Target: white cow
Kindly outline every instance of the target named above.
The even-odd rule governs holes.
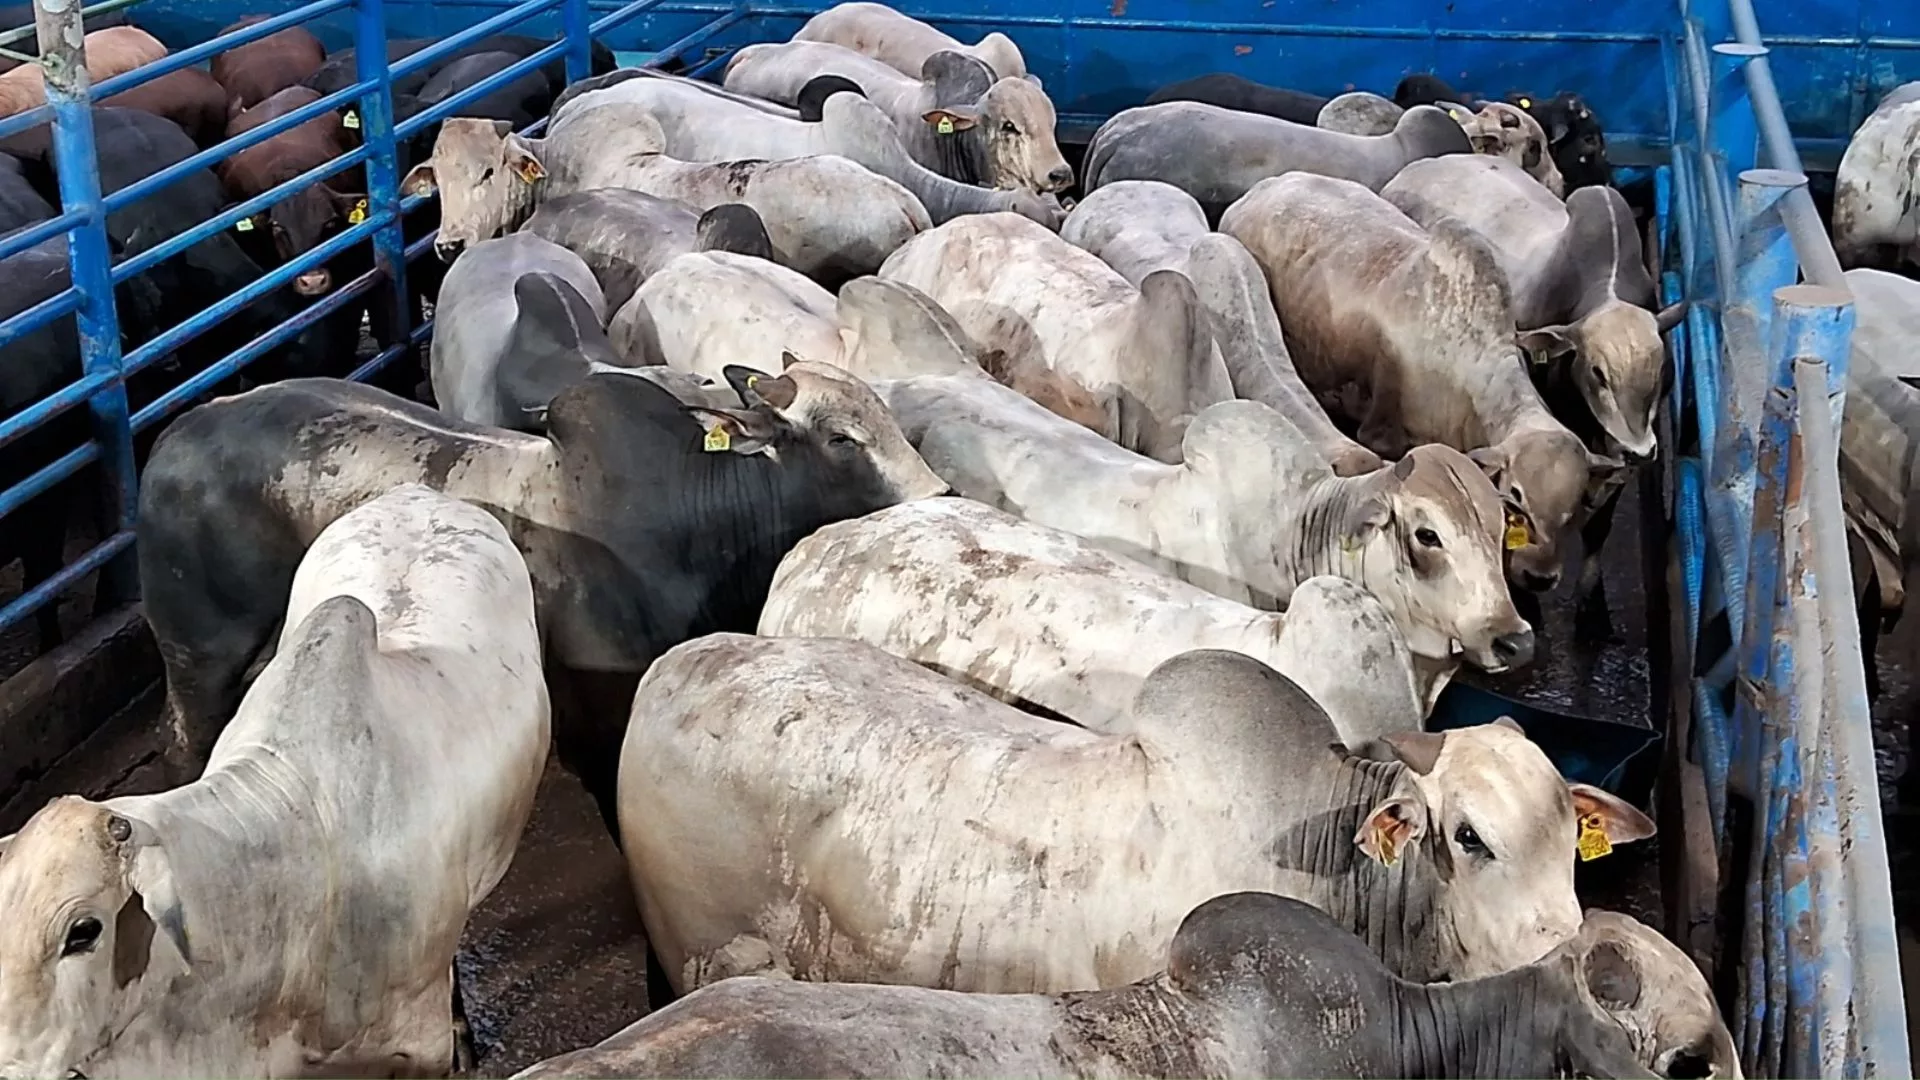
[[[1832,221],[1835,251],[1844,268],[1867,267],[1892,271],[1920,262],[1920,169],[1915,166],[1920,154],[1920,81],[1902,84],[1887,95],[1851,138],[1836,172]]]
[[[716,162],[761,159],[770,161],[824,154],[841,155],[913,191],[936,223],[964,214],[1011,210],[1055,228],[1061,215],[1057,200],[1021,190],[995,191],[947,179],[913,160],[892,121],[878,106],[855,93],[836,93],[825,99],[818,122],[780,116],[690,80],[651,77],[627,79],[575,96],[552,111],[554,131],[594,109],[616,104],[641,107],[657,122],[665,140],[659,152],[686,162]]]
[[[682,644],[658,659],[639,684],[620,762],[620,813],[628,863],[650,939],[679,992],[737,974],[781,973],[809,981],[878,982],[977,992],[1060,992],[1120,986],[1158,971],[1181,918],[1202,900],[1236,890],[1275,891],[1320,906],[1408,979],[1470,978],[1530,963],[1578,931],[1582,920],[1572,881],[1579,821],[1591,822],[1612,844],[1653,835],[1653,823],[1612,795],[1562,780],[1539,749],[1509,724],[1393,735],[1368,749],[1385,761],[1345,754],[1325,713],[1292,682],[1250,657],[1211,649],[1178,654],[1146,677],[1127,734],[1102,734],[1025,714],[922,667],[854,641],[719,634]]]
[[[219,738],[204,776],[181,789],[99,802],[68,796],[46,805],[0,853],[0,1076],[444,1075],[453,1064],[451,963],[467,917],[504,875],[530,811],[549,745],[549,712],[528,570],[502,525],[481,508],[406,484],[345,514],[322,531],[296,571],[278,649]]]
[[[1052,193],[1071,186],[1074,174],[1057,144],[1055,107],[1036,83],[1019,77],[997,77],[985,63],[953,51],[935,52],[915,74],[904,74],[880,61],[832,43],[799,40],[746,46],[731,58],[725,74],[725,87],[788,105],[798,103],[808,82],[827,74],[850,80],[894,122],[913,160],[953,180]]]
[[[913,285],[947,310],[983,346],[1000,349],[1015,365],[1049,369],[1098,399],[1106,415],[1100,433],[1128,448],[1163,461],[1178,462],[1184,428],[1199,408],[1234,397],[1231,380],[1215,349],[1206,316],[1191,282],[1179,273],[1162,270],[1145,276],[1137,288],[1099,259],[1018,215],[1004,213],[963,217],[917,237],[887,259],[879,276]]]
[[[1386,604],[1417,660],[1424,706],[1428,707],[1462,660],[1498,672],[1531,660],[1533,631],[1514,609],[1500,572],[1501,508],[1493,488],[1465,456],[1439,444],[1416,448],[1391,470],[1342,479],[1285,418],[1258,402],[1230,401],[1203,410],[1186,432],[1183,465],[1166,465],[1126,451],[985,380],[929,377],[874,385],[922,457],[959,494],[1079,536],[1227,599],[1270,611],[1285,606],[1301,582],[1324,573],[1356,581]]]
[[[1296,372],[1260,266],[1236,239],[1210,230],[1200,204],[1184,192],[1160,181],[1120,181],[1095,191],[1073,208],[1061,230],[1062,239],[1101,258],[1136,288],[1155,270],[1173,270],[1188,276],[1194,286],[1237,397],[1260,401],[1276,409],[1314,442],[1340,476],[1357,475],[1382,467],[1380,457],[1337,429]]]
[[[782,560],[757,629],[762,636],[838,637],[860,640],[954,676],[1003,701],[1046,709],[1093,731],[1125,732],[1136,693],[1150,670],[1175,654],[1197,648],[1224,648],[1257,658],[1295,681],[1326,709],[1345,745],[1356,746],[1391,732],[1419,730],[1425,713],[1408,647],[1385,605],[1357,584],[1332,576],[1311,577],[1296,588],[1285,615],[1257,610],[1223,599],[1106,551],[1077,535],[1024,521],[967,499],[936,499],[822,528]]]
[[[1020,50],[1006,35],[997,31],[987,33],[976,45],[969,46],[882,3],[846,1],[815,15],[795,34],[793,40],[834,43],[885,62],[904,74],[918,74],[928,57],[939,51],[955,51],[982,61],[999,77],[1030,77]]]
[[[1523,368],[1514,336],[1510,286],[1486,242],[1464,224],[1445,218],[1425,230],[1380,196],[1357,183],[1298,172],[1262,181],[1222,216],[1221,229],[1242,242],[1264,268],[1302,380],[1328,400],[1364,403],[1344,410],[1359,422],[1358,440],[1389,458],[1411,445],[1436,441],[1472,453],[1512,510],[1509,573],[1520,586],[1543,592],[1557,586],[1561,571],[1558,543],[1582,509],[1587,491],[1623,467],[1618,459],[1596,455],[1549,410]]]

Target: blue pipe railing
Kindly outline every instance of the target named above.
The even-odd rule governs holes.
[[[1712,832],[1739,876],[1740,930],[1721,963],[1737,973],[1737,1000],[1723,1003],[1750,1076],[1912,1076],[1859,637],[1851,600],[1838,475],[1838,429],[1853,317],[1851,295],[1817,215],[1781,107],[1750,0],[1681,0],[1679,27],[1667,43],[1671,163],[1660,170],[1657,214],[1679,241],[1663,285],[1669,300],[1681,291],[1694,301],[1683,330],[1673,335],[1675,417],[1691,416],[1699,437],[1676,464],[1673,513],[1688,625],[1687,649],[1694,668],[1689,754],[1703,773]],[[1710,624],[1723,625],[1733,642],[1723,655],[1695,656]],[[1748,807],[1746,830],[1735,829],[1735,802]]]
[[[0,630],[11,628],[100,570],[105,602],[130,601],[138,591],[130,556],[138,488],[132,440],[263,356],[364,295],[384,311],[390,339],[349,377],[363,381],[429,338],[432,322],[417,319],[407,305],[406,266],[431,249],[432,235],[409,245],[403,233],[404,215],[426,199],[400,195],[396,144],[554,60],[563,60],[570,81],[590,73],[592,40],[659,5],[664,0],[633,0],[595,19],[605,0],[525,0],[389,65],[384,0],[318,0],[188,48],[91,88],[86,73],[80,13],[76,0],[36,0],[36,30],[47,75],[47,105],[0,120],[0,139],[50,122],[62,213],[0,238],[0,260],[65,234],[72,286],[0,323],[0,348],[70,315],[76,319],[82,357],[77,379],[0,421],[0,449],[84,404],[92,419],[90,438],[0,493],[0,518],[13,513],[93,465],[104,466],[108,527],[102,540],[51,577],[0,607]],[[104,196],[100,189],[90,104],[282,30],[351,10],[356,83]],[[123,354],[113,288],[311,186],[355,166],[366,170],[367,210],[365,219]],[[106,238],[106,217],[239,152],[327,113],[350,106],[357,113],[362,145],[116,264]],[[371,245],[375,266],[130,413],[125,381],[313,268],[363,243]],[[563,32],[559,40],[396,126],[391,83],[495,33],[556,12]],[[741,8],[719,8],[705,26],[655,55],[657,66],[745,17]]]

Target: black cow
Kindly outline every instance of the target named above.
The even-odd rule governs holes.
[[[159,440],[141,487],[138,547],[145,608],[166,667],[177,740],[169,760],[181,775],[194,775],[240,700],[244,672],[271,639],[303,551],[323,527],[357,505],[403,482],[419,482],[486,506],[500,517],[529,561],[554,695],[556,744],[614,824],[615,771],[634,687],[651,660],[680,641],[719,631],[753,632],[776,565],[794,544],[823,525],[947,489],[910,447],[870,389],[826,365],[801,364],[774,378],[732,366],[726,374],[744,407],[736,410],[691,409],[651,382],[623,374],[592,374],[551,400],[542,438],[464,424],[374,388],[337,380],[292,380],[205,404],[180,418]]]
[[[1148,105],[1171,101],[1193,101],[1244,112],[1257,113],[1311,126],[1317,124],[1319,114],[1329,98],[1294,90],[1266,86],[1230,73],[1213,73],[1160,87],[1146,99]]]
[[[50,201],[40,193],[25,176],[22,163],[10,154],[0,153],[0,237],[24,226],[54,218],[58,212]]]
[[[391,80],[395,96],[417,96],[436,72],[465,57],[492,52],[510,53],[519,61],[550,45],[553,41],[515,34],[497,34],[480,39],[418,70]],[[356,49],[348,48],[331,54],[321,69],[305,80],[304,84],[326,95],[348,87],[357,80]],[[386,45],[389,66],[436,43],[432,38],[390,39]],[[591,47],[591,72],[601,74],[615,70],[617,62],[610,48],[596,40]],[[556,95],[566,86],[564,60],[557,60],[541,67]]]
[[[1543,126],[1555,165],[1563,176],[1567,192],[1586,186],[1606,186],[1612,183],[1612,168],[1607,156],[1603,126],[1580,95],[1564,91],[1548,99],[1523,92],[1508,93],[1506,101],[1523,109]],[[1445,81],[1429,73],[1414,73],[1403,78],[1396,88],[1392,99],[1403,108],[1440,102],[1451,102],[1477,109],[1486,99],[1477,93],[1457,91]]]

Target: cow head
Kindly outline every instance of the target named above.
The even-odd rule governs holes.
[[[967,182],[982,182],[997,188],[1045,193],[1062,190],[1072,184],[1073,172],[1059,149],[1055,135],[1055,107],[1035,83],[1023,78],[1002,76],[995,81],[993,71],[984,62],[948,49],[931,54],[922,67],[922,81],[929,89],[933,107],[922,116],[941,142],[945,162],[944,143],[952,142],[963,161],[941,171]]]
[[[1535,592],[1550,592],[1559,582],[1561,561],[1557,543],[1581,508],[1589,487],[1601,484],[1625,466],[1620,460],[1590,453],[1577,436],[1556,423],[1550,427],[1520,429],[1493,446],[1473,450],[1468,456],[1484,471],[1505,504],[1508,534],[1502,544],[1508,550],[1510,579],[1522,587]]]
[[[1627,915],[1590,908],[1578,936],[1556,949],[1553,958],[1573,985],[1575,999],[1625,1031],[1638,1061],[1662,1076],[1676,1079],[1704,1077],[1742,1077],[1737,1053],[1709,984],[1693,961],[1662,934]]]
[[[341,194],[322,184],[315,184],[270,207],[267,211],[250,219],[255,226],[266,231],[278,260],[284,263],[300,256],[351,224],[365,220],[368,199],[362,194]],[[299,275],[293,281],[294,291],[303,296],[318,296],[329,292],[333,285],[330,272],[323,263]]]
[[[1487,102],[1477,112],[1468,113],[1455,106],[1450,110],[1467,134],[1474,153],[1505,158],[1533,177],[1555,195],[1565,197],[1565,182],[1552,156],[1548,138],[1538,121],[1518,107],[1502,102]]]
[[[1542,751],[1509,718],[1494,723],[1440,732],[1398,732],[1357,749],[1359,755],[1406,765],[1390,796],[1366,814],[1352,842],[1367,856],[1388,869],[1405,860],[1410,891],[1409,925],[1422,925],[1425,932],[1409,946],[1398,973],[1414,982],[1479,978],[1532,963],[1580,932],[1581,913],[1574,889],[1574,856],[1595,857],[1615,845],[1652,837],[1656,827],[1644,814],[1606,791],[1563,780]]]
[[[745,408],[736,410],[688,409],[705,430],[707,449],[746,455],[764,455],[785,465],[806,461],[819,465],[822,477],[836,477],[851,490],[871,488],[877,501],[862,512],[905,501],[942,494],[950,489],[912,447],[889,411],[868,385],[834,365],[797,360],[785,353],[786,371],[776,377],[738,365],[727,365],[722,372]]]
[[[54,800],[35,815],[0,855],[0,986],[0,1076],[78,1076],[146,1006],[148,993],[190,970],[191,958],[185,918],[167,852],[149,826],[95,803],[71,796]]]
[[[441,221],[434,249],[442,260],[450,262],[468,245],[489,239],[517,226],[532,210],[536,183],[547,176],[540,159],[541,143],[513,133],[511,122],[455,117],[444,120],[428,161],[412,168],[401,185],[404,195],[428,195],[439,192]]]
[[[1616,300],[1572,324],[1548,326],[1518,333],[1516,340],[1536,363],[1568,363],[1574,383],[1602,429],[1632,464],[1652,459],[1656,450],[1654,424],[1660,400],[1666,353],[1661,335],[1678,324],[1685,305],[1675,304],[1657,314]]]

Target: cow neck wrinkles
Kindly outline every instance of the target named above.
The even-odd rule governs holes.
[[[1564,980],[1564,971],[1548,961],[1460,984],[1425,984],[1396,980],[1392,985],[1391,1006],[1392,1044],[1399,1057],[1397,1068],[1389,1075],[1410,1078],[1536,1077],[1559,1075],[1562,1065],[1560,1020],[1564,995],[1549,992],[1552,984]]]
[[[506,181],[506,206],[498,235],[507,235],[519,231],[532,216],[542,199],[549,184],[549,180],[543,179],[530,182],[521,178],[518,173],[509,168]]]
[[[1306,874],[1311,885],[1292,894],[1313,903],[1367,943],[1392,972],[1406,971],[1417,941],[1427,932],[1429,915],[1421,891],[1431,875],[1416,872],[1422,854],[1418,842],[1407,847],[1394,869],[1377,866],[1354,842],[1368,813],[1393,795],[1407,768],[1399,762],[1378,762],[1330,750],[1311,770],[1319,775],[1292,788],[1296,791],[1326,790],[1324,805],[1275,838],[1271,852],[1277,870]]]
[[[827,508],[836,503],[832,493],[819,489],[802,475],[809,471],[760,455],[702,454],[693,457],[694,466],[686,490],[685,510],[700,524],[694,542],[685,549],[689,567],[708,588],[700,632],[733,631],[752,633],[778,562],[794,545],[834,515]],[[795,514],[795,507],[816,507],[815,514]]]
[[[1283,604],[1300,583],[1314,576],[1330,575],[1353,581],[1362,581],[1366,545],[1350,547],[1343,544],[1348,519],[1356,504],[1372,495],[1374,473],[1355,477],[1324,476],[1309,487],[1300,500],[1298,512],[1282,522],[1275,547],[1281,557],[1277,572],[1285,593],[1275,599]]]

